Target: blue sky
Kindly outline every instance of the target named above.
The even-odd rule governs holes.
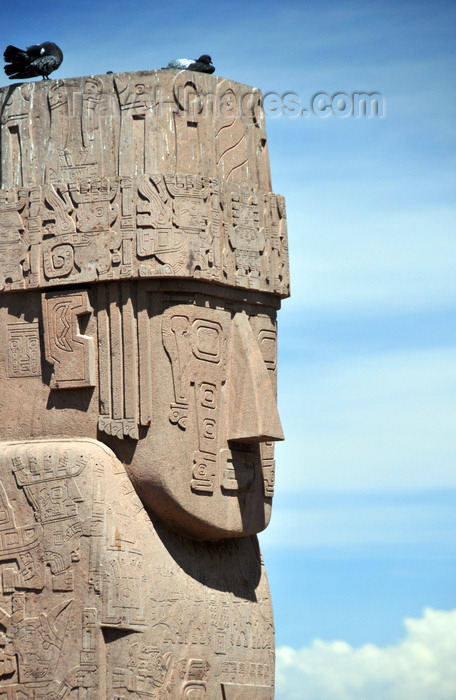
[[[295,92],[303,108],[309,108],[315,93],[379,92],[385,101],[383,118],[269,115],[267,125],[274,190],[287,197],[293,297],[284,302],[280,318],[279,404],[287,440],[277,448],[277,482],[273,521],[261,540],[274,600],[278,651],[277,700],[406,700],[449,700],[456,697],[454,654],[456,650],[456,532],[455,361],[456,241],[455,54],[456,6],[453,2],[347,1],[191,3],[153,4],[144,0],[38,4],[19,0],[0,8],[0,43],[24,45],[51,39],[62,47],[66,58],[55,77],[160,68],[172,58],[211,53],[217,74],[279,94]]]

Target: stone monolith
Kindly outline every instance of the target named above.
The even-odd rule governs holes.
[[[284,439],[276,405],[276,312],[289,292],[285,201],[272,192],[260,91],[222,78],[187,71],[161,70],[18,84],[0,89],[0,700],[269,700],[273,699],[274,647],[270,596],[256,536],[269,522],[274,484],[274,441]]]

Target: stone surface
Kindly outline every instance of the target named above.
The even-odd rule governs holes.
[[[169,70],[153,72],[99,76],[52,81],[47,89],[33,82],[0,90],[1,127],[0,286],[6,289],[42,288],[115,279],[171,277],[199,279],[288,296],[288,272],[285,208],[283,198],[271,193],[265,131],[258,90],[209,75]]]
[[[0,209],[0,700],[110,699],[269,700],[273,697],[274,645],[270,597],[256,536],[269,522],[274,484],[274,441],[284,439],[276,406],[277,310],[289,289],[284,198],[272,193],[260,92],[215,76],[167,70],[11,85],[0,90],[1,186]]]

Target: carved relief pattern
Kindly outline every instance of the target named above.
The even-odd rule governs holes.
[[[135,296],[130,285],[112,283],[107,287],[98,287],[98,360],[99,382],[99,410],[98,429],[108,434],[121,439],[125,437],[139,439],[139,426],[150,424],[150,411],[141,410],[141,404],[146,403],[151,392],[150,382],[143,377],[147,375],[147,366],[151,359],[146,355],[139,363],[140,351],[138,344],[138,316]],[[143,342],[147,344],[147,332],[142,334]],[[138,370],[144,380],[139,384]]]
[[[9,180],[7,187],[20,187],[28,184],[29,163],[32,159],[30,151],[33,143],[33,131],[31,115],[31,99],[33,88],[32,84],[26,82],[20,91],[7,89],[1,111],[1,124],[3,133],[7,135],[5,142],[2,146],[2,164],[8,168]]]
[[[178,72],[173,82],[173,91],[176,108],[173,110],[174,146],[178,172],[186,170],[193,173],[201,172],[201,166],[204,156],[202,143],[203,139],[202,135],[208,115],[204,112],[204,106],[194,78],[188,79],[188,73]]]
[[[221,167],[226,181],[248,181],[249,163],[247,137],[247,129],[240,114],[242,109],[234,90],[230,88],[226,89],[222,83],[219,88],[221,115],[216,118],[216,133],[217,165]]]
[[[272,384],[274,388],[274,393],[277,394],[277,331],[276,326],[267,315],[259,314],[250,318],[250,324],[255,335]],[[274,447],[274,442],[266,441],[261,444],[261,455],[263,482],[263,488],[265,497],[270,498],[274,497],[275,472]]]
[[[284,199],[277,195],[196,175],[153,175],[130,177],[95,179],[52,184],[2,192],[0,202],[0,288],[11,290],[90,282],[98,280],[158,277],[180,277],[216,280],[226,284],[287,296],[289,283]],[[85,132],[96,127],[89,98]]]
[[[48,185],[45,194],[45,207],[42,224],[44,231],[42,245],[44,287],[49,284],[91,281],[97,279],[106,279],[115,276],[114,270],[122,260],[119,251],[122,241],[121,234],[111,228],[118,217],[118,205],[113,203],[118,189],[118,183],[111,184],[105,180],[88,183],[64,185]]]
[[[113,79],[116,98],[120,113],[120,131],[118,139],[118,171],[120,175],[134,175],[146,172],[153,172],[157,166],[156,157],[157,150],[156,146],[157,114],[160,97],[160,90],[156,80],[147,80],[139,79],[131,83],[127,76],[117,76]]]
[[[93,338],[79,334],[78,317],[92,312],[86,291],[67,293],[48,293],[43,296],[43,319],[45,330],[46,359],[54,366],[54,372],[50,383],[51,389],[63,389],[95,386],[95,352]]]
[[[9,378],[36,376],[41,376],[41,363],[39,333],[39,326],[38,322],[16,322],[7,325],[8,333],[8,374]]]
[[[190,410],[192,420],[196,422],[199,448],[194,452],[191,487],[196,492],[213,492],[218,450],[220,395],[221,386],[226,380],[227,341],[229,336],[229,313],[218,312],[215,320],[213,310],[195,307],[179,306],[170,308],[163,314],[162,325],[163,344],[171,362],[174,391],[174,401],[170,405],[169,421],[179,426],[182,430],[186,430]]]
[[[232,314],[225,310],[178,304],[165,310],[162,316],[162,333],[163,345],[171,365],[173,395],[169,407],[169,422],[185,432],[190,428],[194,431],[200,449],[194,452],[192,474],[190,485],[195,493],[213,493],[217,482],[224,492],[255,492],[259,486],[255,481],[255,474],[261,471],[262,476],[260,489],[265,498],[272,498],[274,493],[274,441],[263,441],[260,445],[255,442],[255,426],[251,426],[250,440],[231,443],[226,442],[229,432],[226,417],[237,413],[242,409],[236,403],[236,398],[227,406],[226,392],[222,406],[222,390],[229,374],[236,374],[238,370],[232,355],[227,349],[233,341]],[[271,384],[271,400],[276,394],[276,372],[277,342],[275,321],[269,315],[257,314],[251,316],[247,326],[246,353],[238,361],[244,364],[252,360],[252,344],[257,344],[261,353],[258,362],[266,368],[264,379]],[[248,399],[256,405],[257,397],[251,394]],[[262,383],[262,395],[266,390],[266,385]]]
[[[235,697],[258,697],[273,700],[273,642],[270,603],[264,575],[258,584],[259,560],[256,545],[248,537],[241,542],[202,544],[154,530],[122,466],[108,449],[91,440],[39,440],[1,444],[0,519],[0,694],[9,699],[51,700],[82,696],[88,700],[138,699],[173,700],[193,697],[222,700],[230,690],[236,689]],[[186,573],[169,552],[169,547],[193,568],[193,574]],[[221,586],[206,585],[216,573]],[[247,581],[256,581],[254,597]]]
[[[229,235],[229,239],[235,255],[236,285],[260,289],[260,277],[261,259],[265,246],[265,240],[264,227],[260,228],[258,203],[257,196],[241,187],[240,192],[233,196],[229,204],[231,209],[231,224]]]
[[[26,223],[24,215],[28,199],[27,190],[21,188],[16,191],[0,190],[0,290],[4,289],[7,285],[15,288],[18,282],[23,279],[28,270],[28,252],[30,244],[29,237],[26,233]]]
[[[73,182],[77,183],[97,180],[102,157],[99,137],[101,100],[103,87],[99,77],[87,77],[77,91],[70,90],[67,81],[55,80],[49,88],[48,101],[50,117],[49,157],[47,167],[47,181],[54,183]]]

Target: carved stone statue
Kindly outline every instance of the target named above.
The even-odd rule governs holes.
[[[274,483],[273,443],[284,438],[276,406],[276,312],[289,291],[285,208],[282,196],[272,194],[260,92],[212,75],[166,70],[10,85],[0,91],[0,700],[269,700],[273,699],[274,649],[270,596],[256,536],[269,522]]]

